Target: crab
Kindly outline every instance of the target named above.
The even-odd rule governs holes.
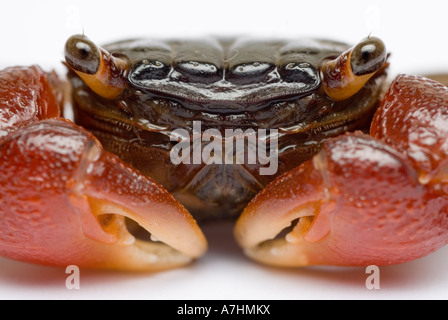
[[[276,266],[298,267],[313,265],[383,265],[403,263],[422,257],[446,245],[448,238],[448,142],[448,88],[436,81],[414,75],[400,75],[389,82],[387,75],[389,63],[385,45],[379,38],[369,36],[354,46],[334,41],[310,39],[286,40],[235,39],[125,40],[100,47],[83,35],[74,35],[65,44],[65,64],[68,70],[67,82],[53,72],[46,72],[38,66],[8,68],[0,72],[0,255],[18,260],[53,266],[155,271],[184,266],[205,254],[208,245],[199,225],[224,220],[236,220],[234,235],[246,255],[258,262]],[[211,146],[233,142],[234,136],[222,138],[222,134],[229,130],[272,130],[258,140],[269,146],[267,152],[279,160],[271,174],[262,174],[263,161],[248,162],[248,149],[243,149],[242,161],[225,162],[242,156],[235,150],[219,154]],[[196,155],[194,142],[180,152],[182,162],[173,163],[172,150],[184,142],[184,136],[172,134],[180,129],[189,137],[205,133],[200,139],[199,155],[209,155],[198,162],[190,161]],[[70,120],[63,117],[67,100],[75,116]],[[250,145],[251,135],[243,135],[243,146]]]

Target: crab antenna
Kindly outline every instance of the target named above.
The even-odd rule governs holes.
[[[65,58],[68,66],[97,94],[107,99],[114,99],[120,95],[126,86],[126,74],[129,67],[127,60],[113,56],[105,50],[97,46],[84,35],[74,35],[67,40],[65,48]]]
[[[353,47],[349,49],[333,60],[329,60],[324,62],[321,67],[323,82],[323,87],[328,96],[335,101],[340,101],[349,98],[358,92],[371,77],[378,71],[387,66],[387,52],[384,44],[380,39],[369,36]]]

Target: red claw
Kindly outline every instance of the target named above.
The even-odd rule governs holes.
[[[384,99],[382,106],[377,112],[372,124],[371,135],[377,139],[381,139],[401,152],[405,153],[419,173],[420,182],[424,184],[438,180],[447,182],[448,154],[448,88],[440,83],[432,80],[416,76],[400,75],[392,84]]]
[[[134,270],[157,270],[181,266],[204,254],[207,245],[203,235],[196,223],[183,206],[162,187],[128,166],[114,155],[103,150],[98,141],[89,133],[67,120],[57,119],[41,120],[59,114],[56,96],[45,75],[40,69],[33,67],[9,69],[0,74],[0,78],[7,79],[12,72],[16,78],[12,81],[17,85],[8,87],[12,92],[1,102],[3,110],[11,113],[10,122],[2,125],[4,136],[0,141],[0,255],[19,260],[49,265],[61,266],[76,265],[80,267]],[[136,222],[151,235],[154,241],[139,239],[131,233],[126,219]],[[20,112],[27,109],[21,103],[29,105],[31,112]]]
[[[331,265],[384,265],[402,263],[422,257],[446,245],[448,241],[448,207],[446,169],[448,114],[448,89],[432,81],[410,76],[400,76],[393,83],[373,121],[372,134],[375,138],[359,133],[349,134],[327,141],[322,151],[312,160],[274,181],[251,202],[237,223],[235,231],[236,237],[248,255],[258,261],[273,265],[290,266],[300,266],[320,264]]]
[[[13,67],[5,69],[0,72],[0,137],[6,136],[9,133],[19,128],[39,120],[57,117],[61,116],[62,104],[62,86],[55,74],[47,74],[39,66],[33,66],[29,67]]]

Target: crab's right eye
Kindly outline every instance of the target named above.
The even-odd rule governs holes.
[[[74,35],[67,40],[65,48],[65,55],[66,61],[72,69],[87,74],[92,75],[96,74],[100,66],[101,61],[100,52],[99,48],[91,41],[86,37],[82,35]]]
[[[66,43],[65,50],[65,55],[67,66],[77,74],[91,90],[100,96],[107,99],[115,99],[121,94],[126,86],[126,75],[129,68],[128,60],[124,57],[113,56],[108,52],[95,44],[84,35],[76,35],[69,38]]]

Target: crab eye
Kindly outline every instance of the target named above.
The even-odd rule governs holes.
[[[69,38],[66,43],[65,50],[65,55],[67,66],[73,70],[84,82],[88,87],[101,97],[108,99],[114,99],[120,95],[126,86],[126,73],[129,68],[129,64],[126,58],[111,55],[105,50],[97,46],[84,35],[76,35]]]
[[[386,61],[387,55],[384,43],[380,39],[371,37],[363,40],[358,44],[354,48],[351,55],[351,65],[354,75],[359,76],[369,74],[374,72],[378,70],[384,63]]]
[[[66,43],[65,50],[65,55],[66,61],[72,69],[83,73],[92,75],[97,73],[101,63],[100,52],[97,46],[91,41],[86,37],[82,35],[77,35],[70,37]]]
[[[387,54],[384,43],[378,38],[369,37],[363,40],[355,46],[349,49],[333,60],[328,60],[322,63],[321,70],[323,87],[328,96],[335,101],[339,101],[347,99],[359,92],[371,77],[384,68],[388,66],[387,59]]]

